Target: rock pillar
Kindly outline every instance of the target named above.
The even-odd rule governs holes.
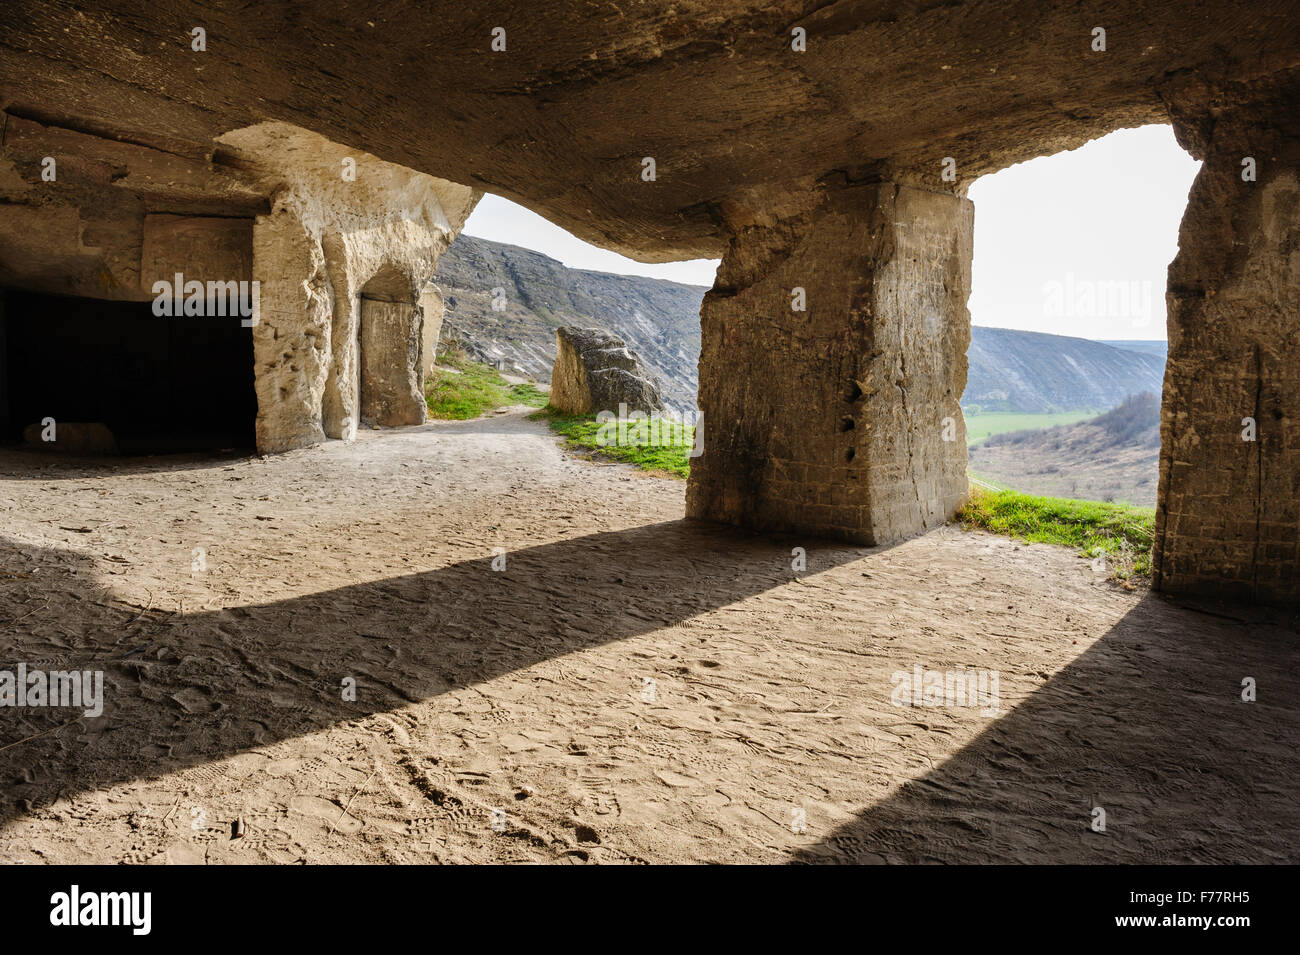
[[[1175,120],[1181,142],[1203,161],[1180,230],[1179,253],[1170,267],[1167,293],[1169,349],[1163,397],[1154,583],[1162,591],[1289,603],[1300,599],[1300,98],[1293,93],[1270,102],[1196,120]]]
[[[737,229],[701,312],[700,404],[704,429],[704,454],[692,462],[687,514],[757,530],[804,533],[869,544],[894,541],[950,519],[967,496],[965,428],[959,404],[966,383],[973,207],[967,199],[886,182],[826,188],[797,213]]]
[[[253,231],[253,276],[260,284],[260,310],[253,330],[255,387],[258,400],[256,437],[259,453],[275,453],[319,443],[325,438],[321,425],[321,407],[330,361],[330,328],[333,308],[320,244],[293,211],[279,207],[271,215],[258,217]]]

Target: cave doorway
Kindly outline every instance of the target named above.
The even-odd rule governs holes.
[[[25,432],[51,418],[57,424],[98,423],[106,426],[119,453],[132,455],[198,451],[254,450],[257,401],[254,386],[252,330],[235,317],[155,317],[151,302],[124,302],[5,289],[0,295],[0,441],[23,442]]]
[[[978,179],[968,189],[975,213],[970,309],[972,324],[965,391],[962,398],[972,485],[987,490],[1009,489],[1036,496],[1124,504],[1151,510],[1158,500],[1161,406],[1167,350],[1165,292],[1167,269],[1178,250],[1179,228],[1199,163],[1184,151],[1167,125],[1121,130],[1070,151],[1027,161]]]
[[[361,425],[391,427],[423,423],[424,405],[420,385],[420,314],[411,279],[395,267],[386,266],[370,279],[361,290],[356,342],[358,411]]]

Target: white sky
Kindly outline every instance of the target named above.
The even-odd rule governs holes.
[[[1039,331],[1097,339],[1165,339],[1165,272],[1177,249],[1177,231],[1192,180],[1200,166],[1178,146],[1168,126],[1118,131],[1072,152],[1032,160],[984,177],[973,184],[968,194],[976,206],[973,286],[969,306],[974,324]],[[648,276],[703,286],[711,286],[717,261],[701,260],[647,265],[585,243],[534,213],[492,194],[481,201],[463,229],[467,234],[537,250],[575,268]],[[1120,287],[1130,292],[1127,303],[1112,295]]]
[[[975,206],[975,249],[969,306],[974,324],[1038,331],[1095,339],[1166,339],[1164,294],[1167,266],[1177,252],[1177,232],[1192,181],[1200,165],[1179,147],[1169,126],[1149,126],[1138,129],[1121,130],[1074,151],[1021,163],[975,181],[968,193]],[[1096,309],[1087,315],[1084,283],[1123,283],[1138,293],[1130,300],[1150,307]],[[1070,293],[1075,307],[1056,308],[1044,287],[1051,283]]]
[[[645,276],[707,287],[713,286],[718,260],[703,259],[669,263],[645,264],[586,243],[528,209],[495,195],[486,194],[471,214],[463,230],[466,234],[499,242],[513,244],[541,252],[572,268]]]

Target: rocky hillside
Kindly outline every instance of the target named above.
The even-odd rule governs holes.
[[[1117,406],[1128,394],[1161,393],[1165,361],[1162,354],[1083,339],[1017,330],[974,327],[969,352],[968,384],[962,403],[965,408],[975,404],[983,411],[1054,412],[1085,410],[1101,411]]]
[[[434,282],[442,289],[445,303],[443,339],[457,339],[474,358],[541,381],[548,381],[555,356],[555,328],[564,325],[602,328],[623,339],[659,379],[665,403],[676,411],[695,411],[700,340],[699,308],[706,289],[667,281],[566,268],[556,260],[527,249],[462,235],[443,256]],[[969,379],[963,405],[976,405],[983,411],[1043,412],[1105,410],[1117,406],[1127,395],[1161,391],[1164,365],[1163,342],[1107,343],[1032,332],[974,327],[969,355]],[[501,289],[503,310],[493,310],[493,289]]]
[[[461,235],[443,256],[434,281],[443,292],[445,312],[442,340],[457,339],[474,358],[541,381],[549,381],[555,357],[555,328],[565,325],[602,328],[622,339],[659,380],[665,404],[677,412],[695,412],[700,341],[699,311],[705,288],[640,277],[571,269],[542,254],[514,246]],[[493,310],[493,289],[504,289],[502,310]]]
[[[1164,340],[1101,340],[1101,343],[1123,349],[1127,349],[1157,356],[1162,363],[1167,359],[1168,342]]]
[[[970,449],[970,470],[976,477],[1029,493],[1058,497],[1124,502],[1141,506],[1155,506],[1158,477],[1160,398],[1151,392],[1130,397],[1109,412],[1078,424],[994,435]]]

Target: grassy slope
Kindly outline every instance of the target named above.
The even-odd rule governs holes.
[[[1044,429],[1060,425],[1073,424],[1095,416],[1094,412],[1079,411],[1059,413],[1030,413],[996,412],[972,414],[965,414],[968,446],[976,444],[993,435],[1023,430]]]
[[[513,385],[508,383],[491,367],[465,360],[455,360],[443,358],[444,362],[458,371],[436,371],[426,383],[426,400],[430,418],[460,420],[477,417],[487,411],[506,406],[521,404],[540,408],[547,403],[547,395],[530,384]]]
[[[970,500],[960,515],[963,526],[979,528],[1030,542],[1043,542],[1076,548],[1089,557],[1106,556],[1107,567],[1118,579],[1150,575],[1155,509],[1096,502],[1032,496],[1013,491],[989,491],[972,486]]]
[[[598,438],[601,427],[591,415],[565,415],[549,407],[531,417],[547,420],[552,430],[564,436],[569,446],[592,452],[601,457],[635,465],[645,470],[664,473],[684,480],[689,474],[689,452],[694,439],[694,428],[684,426],[685,436],[682,444],[653,447],[630,445],[600,444]],[[642,421],[641,428],[628,428],[628,439],[645,438],[645,425]]]

